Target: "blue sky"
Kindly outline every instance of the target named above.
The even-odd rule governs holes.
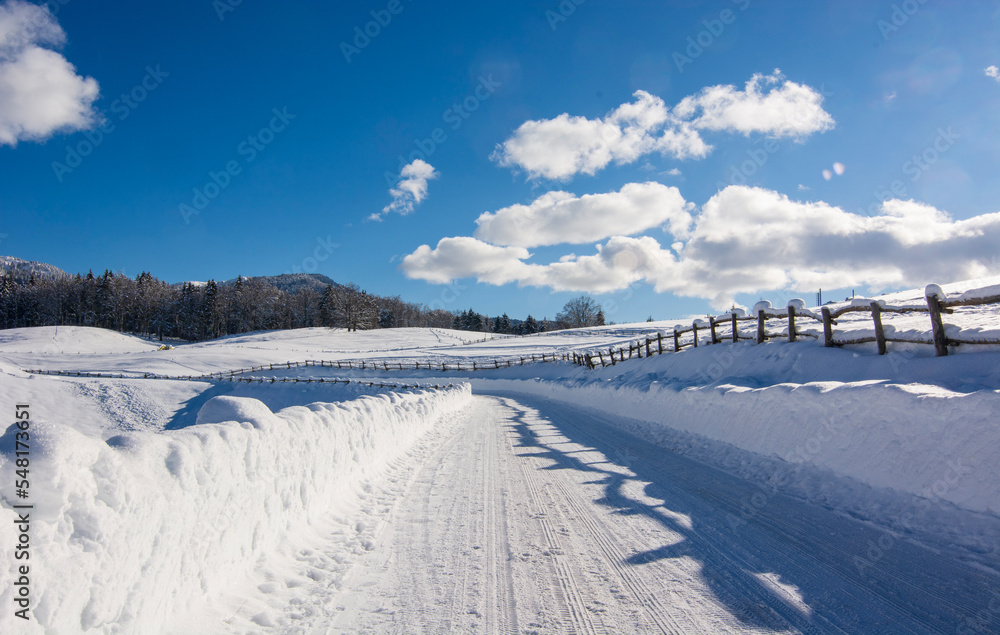
[[[766,298],[778,303],[826,288],[826,297],[1000,273],[1000,143],[1000,78],[986,69],[1000,64],[1000,13],[990,3],[852,2],[489,2],[455,6],[410,0],[339,3],[262,3],[200,0],[163,3],[52,1],[49,19],[6,1],[0,33],[0,253],[51,263],[73,273],[110,268],[133,276],[145,269],[170,282],[309,270],[373,291],[451,309],[552,317],[570,297],[593,291],[617,322],[682,316]],[[482,230],[483,213],[530,223],[516,238]],[[611,140],[611,154],[603,159],[588,135],[599,128],[638,136]],[[43,91],[21,70],[51,65],[62,73]],[[545,225],[589,230],[571,243],[537,235]],[[665,149],[663,131],[682,131],[694,138]],[[395,186],[402,169],[417,158],[426,162],[410,169],[410,188]],[[38,67],[27,64],[35,48],[56,53],[38,56]],[[624,121],[626,110],[653,118]]]

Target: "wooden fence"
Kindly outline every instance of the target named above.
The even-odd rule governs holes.
[[[220,373],[192,376],[176,376],[150,373],[134,374],[75,371],[43,370],[39,369],[23,371],[31,374],[56,376],[88,378],[129,379],[150,379],[184,381],[208,381],[239,382],[265,384],[286,383],[300,383],[355,384],[370,387],[406,389],[432,389],[441,390],[455,387],[453,383],[445,384],[407,384],[343,378],[288,378],[266,377],[244,377],[233,374],[227,375]]]
[[[706,320],[695,320],[690,327],[674,328],[670,334],[657,333],[655,337],[647,336],[627,346],[573,354],[573,362],[592,369],[616,364],[629,359],[680,351],[685,348],[724,342],[753,341],[759,345],[770,339],[786,339],[792,343],[804,337],[819,339],[817,335],[799,330],[797,324],[807,318],[822,324],[824,346],[833,347],[875,342],[880,356],[887,353],[887,343],[892,342],[935,345],[936,356],[947,356],[949,346],[970,345],[1000,345],[1000,339],[964,339],[947,336],[942,316],[954,313],[954,307],[980,306],[1000,303],[1000,295],[972,298],[947,299],[940,291],[925,295],[926,306],[888,306],[876,299],[864,304],[854,304],[834,310],[822,306],[819,316],[792,303],[784,310],[758,309],[756,316],[743,316],[735,312],[721,316],[711,316]],[[896,336],[886,333],[881,315],[887,314],[927,313],[930,319],[931,330],[929,339]],[[836,338],[834,332],[838,317],[852,312],[870,312],[875,335],[844,339]],[[786,321],[786,328],[777,333],[767,331],[767,320]],[[757,328],[745,334],[740,332],[740,323],[754,322]]]

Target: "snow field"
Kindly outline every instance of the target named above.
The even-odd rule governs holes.
[[[31,502],[37,506],[31,515],[31,586],[34,621],[24,624],[9,611],[0,612],[0,631],[7,633],[160,632],[192,606],[250,576],[255,564],[279,544],[293,543],[301,531],[351,503],[365,479],[376,477],[434,426],[439,417],[464,406],[472,397],[468,385],[440,392],[389,393],[342,403],[320,403],[286,408],[274,414],[258,399],[217,396],[200,408],[197,424],[180,430],[127,432],[105,440],[82,434],[70,426],[51,421],[33,421],[31,429]],[[14,563],[15,514],[5,507],[0,513],[0,559]],[[13,473],[13,427],[0,440],[0,474]],[[12,584],[0,587],[0,604],[13,605]],[[2,494],[13,502],[12,479],[4,479]]]

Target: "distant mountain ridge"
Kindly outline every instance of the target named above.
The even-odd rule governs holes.
[[[56,278],[69,276],[66,272],[52,265],[35,261],[30,261],[11,256],[0,256],[0,275],[5,276],[10,274],[16,283],[21,284],[27,283],[33,274],[36,278]]]
[[[296,273],[294,274],[282,274],[274,276],[243,276],[247,280],[257,280],[271,285],[290,294],[294,293],[303,288],[309,288],[321,294],[329,286],[338,287],[342,286],[326,275],[315,273]],[[227,285],[236,284],[236,277],[221,283]]]

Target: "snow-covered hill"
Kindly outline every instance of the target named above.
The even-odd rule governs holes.
[[[28,282],[33,275],[37,278],[55,278],[67,276],[66,272],[52,265],[34,261],[30,261],[11,256],[0,256],[0,276],[11,275],[18,284],[22,284]]]
[[[267,606],[296,599],[292,584],[338,588],[361,556],[378,543],[379,532],[421,461],[430,460],[472,398],[467,387],[447,391],[385,390],[359,385],[303,383],[304,378],[386,378],[407,383],[469,382],[473,395],[500,395],[553,408],[583,408],[601,429],[637,435],[663,456],[683,456],[728,473],[764,492],[838,511],[992,573],[1000,570],[1000,426],[1000,349],[962,346],[946,358],[935,357],[932,346],[904,344],[879,357],[873,344],[829,349],[816,340],[702,346],[591,370],[563,362],[530,363],[474,372],[346,370],[328,366],[287,367],[248,374],[257,379],[299,379],[299,383],[248,383],[141,379],[143,374],[192,375],[307,359],[467,362],[611,348],[673,326],[669,321],[512,337],[438,329],[392,329],[356,332],[316,329],[255,333],[160,350],[160,343],[93,328],[53,327],[0,331],[0,400],[13,415],[15,403],[30,405],[30,495],[19,499],[15,484],[17,427],[9,426],[0,443],[0,559],[13,563],[18,536],[11,505],[31,501],[31,591],[33,623],[0,612],[0,630],[7,632],[178,632],[190,627],[183,614],[220,621],[213,631],[290,630],[297,619]],[[948,315],[966,332],[993,334],[1000,329],[995,306]],[[24,373],[27,368],[132,374],[133,379],[51,377]],[[997,284],[989,279],[945,288],[952,295]],[[0,604],[12,606],[16,587],[1,577]],[[894,304],[922,300],[919,290],[883,298]],[[862,317],[842,320],[841,329],[868,329]],[[323,554],[304,555],[317,540],[327,545]],[[301,620],[320,619],[303,608]],[[629,462],[610,454],[601,460]]]

